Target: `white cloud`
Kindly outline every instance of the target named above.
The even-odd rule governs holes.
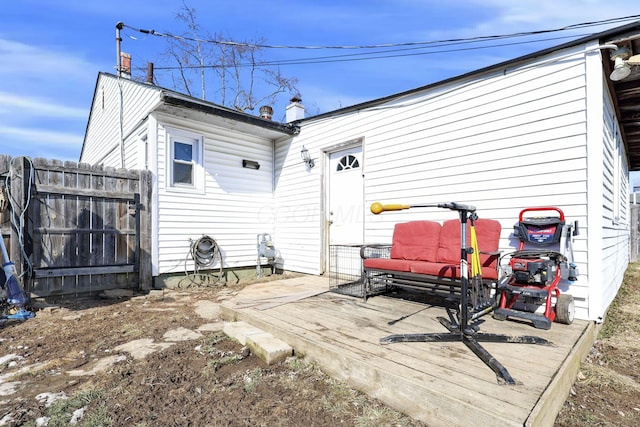
[[[624,17],[637,14],[637,0],[584,0],[580,1],[572,0],[468,0],[470,9],[487,10],[493,11],[491,18],[480,21],[465,31],[476,35],[486,35],[508,33],[512,31],[532,31],[559,28],[569,25]],[[614,23],[602,26],[585,28],[577,31],[584,33],[598,32],[613,27],[621,25],[624,23]]]
[[[3,137],[3,144],[13,145],[17,142],[30,143],[37,145],[54,145],[60,148],[78,148],[78,153],[83,141],[84,135],[60,131],[53,131],[29,128],[8,126],[0,124],[0,133]]]
[[[80,119],[84,120],[88,117],[88,112],[86,108],[82,108],[68,107],[54,101],[44,98],[19,95],[0,91],[0,114],[6,111],[13,115],[17,113],[24,114],[29,114],[39,116],[56,117],[72,119]]]
[[[24,81],[32,78],[45,79],[52,82],[60,79],[80,81],[94,81],[96,73],[97,66],[86,61],[81,57],[53,48],[30,45],[0,37],[0,57],[7,59],[6,65],[0,68],[0,77],[14,79],[18,81]]]
[[[88,103],[93,89],[98,68],[73,50],[42,44],[34,45],[0,36],[0,57],[7,59],[4,66],[0,68],[0,80],[3,84],[0,93],[0,154],[22,155],[63,159],[77,159],[80,152],[89,111]]]

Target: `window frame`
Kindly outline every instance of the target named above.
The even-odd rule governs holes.
[[[189,192],[204,193],[204,137],[196,133],[173,128],[166,128],[167,153],[166,166],[166,189],[172,191]],[[188,164],[192,166],[192,184],[175,182],[175,164]],[[175,159],[176,149],[176,143],[190,145],[192,148],[190,161]]]

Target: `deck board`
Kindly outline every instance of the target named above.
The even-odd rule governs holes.
[[[391,334],[418,333],[449,333],[437,320],[438,316],[448,317],[442,307],[384,296],[372,297],[365,302],[360,299],[328,292],[328,279],[320,276],[303,277],[247,286],[234,298],[222,302],[222,312],[225,319],[243,320],[272,334],[292,346],[295,352],[318,364],[324,371],[379,399],[388,405],[430,425],[551,425],[561,406],[556,400],[566,398],[576,373],[579,360],[592,344],[592,323],[578,320],[571,325],[554,324],[549,331],[538,330],[527,324],[510,321],[499,322],[486,315],[481,319],[480,332],[513,335],[535,335],[553,342],[554,346],[506,343],[481,343],[509,372],[518,382],[517,386],[500,384],[493,372],[461,342],[397,343],[382,345],[379,339]]]

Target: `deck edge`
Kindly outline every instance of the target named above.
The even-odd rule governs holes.
[[[419,410],[415,405],[402,404],[398,402],[409,402],[413,399],[393,399],[385,386],[394,383],[393,375],[386,373],[377,373],[370,375],[377,377],[377,390],[372,392],[366,388],[366,381],[356,381],[367,370],[362,364],[356,365],[345,361],[351,357],[336,357],[334,354],[331,358],[338,366],[344,363],[353,366],[349,369],[339,369],[326,363],[327,353],[332,351],[308,341],[308,339],[280,329],[268,323],[254,317],[245,310],[231,307],[223,302],[220,306],[222,318],[228,321],[244,321],[256,327],[260,328],[289,343],[294,349],[294,353],[301,353],[306,358],[317,363],[328,374],[373,397],[419,421],[425,422],[432,426],[451,426],[453,420],[450,415],[446,415],[441,411],[448,405],[436,403],[441,398],[438,393],[424,388],[422,399],[432,402],[428,407],[421,406]],[[481,424],[487,425],[518,426],[522,421],[509,420],[497,414],[492,414],[485,411],[475,411],[474,415]],[[469,404],[458,401],[461,409]],[[401,394],[406,391],[395,388]],[[356,370],[359,375],[353,375]],[[321,354],[325,354],[324,358]]]
[[[595,322],[589,321],[580,337],[576,342],[553,378],[542,394],[523,425],[529,427],[537,427],[552,426],[556,418],[568,396],[571,388],[577,376],[581,363],[586,357],[595,342],[597,333],[596,331]]]

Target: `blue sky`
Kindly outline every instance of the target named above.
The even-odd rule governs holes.
[[[131,27],[178,34],[186,28],[174,17],[183,4],[183,0],[112,0],[105,2],[82,0],[17,0],[3,3],[0,15],[0,55],[3,65],[0,69],[0,154],[78,161],[97,76],[100,71],[115,73],[116,58],[115,25],[120,21]],[[461,0],[454,2],[435,0],[326,0],[320,1],[188,0],[186,5],[195,9],[199,24],[209,33],[225,34],[236,40],[255,40],[262,37],[268,45],[313,46],[375,45],[474,37],[553,29],[570,25],[640,14],[637,0],[518,0]],[[526,43],[487,48],[490,44],[465,45],[408,51],[415,54],[381,59],[280,66],[283,75],[298,78],[298,88],[309,113],[316,114],[408,90],[504,61],[575,38],[627,23],[623,22],[577,30],[509,40],[501,43]],[[122,50],[132,55],[134,70],[150,61],[158,67],[166,63],[161,54],[166,48],[166,38],[147,35],[125,28],[122,33]],[[359,53],[363,51],[264,49],[263,59],[284,60]],[[287,96],[275,106],[274,119],[283,120]],[[156,75],[164,86],[172,88],[167,72],[157,71]]]

